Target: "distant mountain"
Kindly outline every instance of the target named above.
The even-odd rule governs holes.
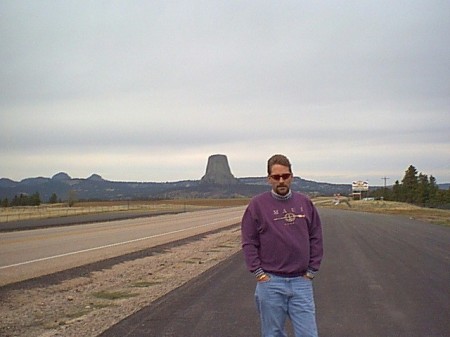
[[[44,177],[28,178],[18,182],[5,178],[0,178],[0,199],[8,198],[8,200],[13,200],[14,196],[22,194],[31,195],[38,192],[43,202],[47,202],[52,194],[56,194],[58,199],[65,201],[71,196],[79,200],[119,200],[144,199],[211,198],[249,197],[270,189],[266,177],[257,177],[237,178],[232,175],[226,155],[213,155],[209,157],[205,175],[199,180],[188,180],[162,183],[154,182],[118,182],[105,180],[99,174],[93,174],[87,178],[71,178],[66,172],[60,172],[49,178]],[[339,193],[343,195],[351,194],[351,184],[335,184],[306,180],[296,176],[292,183],[293,190],[312,195],[331,195]],[[450,184],[439,184],[440,188],[448,189]],[[370,187],[375,190],[381,187]]]
[[[62,172],[55,174],[52,178],[52,180],[59,181],[67,181],[71,179],[71,178],[68,174],[64,172]]]
[[[343,195],[346,195],[351,193],[352,188],[351,184],[335,184],[318,182],[307,180],[299,177],[295,177],[291,185],[293,190],[313,195],[331,195],[339,193]],[[239,181],[245,184],[250,185],[256,185],[263,186],[266,191],[268,187],[267,177],[254,177],[252,178],[240,178]]]
[[[51,178],[38,177],[25,179],[19,182],[4,178],[0,179],[0,199],[8,198],[10,200],[20,194],[30,195],[38,192],[43,202],[47,201],[54,192],[60,200],[67,200],[70,194],[74,194],[78,200],[117,200],[140,199],[212,198],[249,197],[269,189],[266,177],[238,178],[231,184],[210,183],[200,180],[189,180],[163,183],[153,182],[120,182],[104,180],[100,175],[94,174],[87,178],[71,178],[65,173],[59,173]],[[335,193],[348,194],[351,190],[351,185],[339,185],[314,182],[295,177],[292,185],[293,189],[305,193],[323,195],[331,195]]]
[[[127,182],[115,182],[102,179],[100,175],[92,174],[88,179],[72,178],[65,173],[59,173],[50,179],[41,177],[35,178],[28,178],[18,182],[7,179],[0,179],[0,199],[7,198],[10,200],[16,195],[24,194],[29,195],[38,192],[43,202],[47,201],[53,193],[56,193],[58,199],[67,200],[70,193],[75,194],[77,199],[113,200],[130,199],[145,199],[157,197],[169,189],[182,185],[182,183],[149,183]]]
[[[6,188],[15,186],[17,183],[14,181],[10,179],[6,178],[0,178],[0,188]]]
[[[201,179],[201,183],[206,184],[231,185],[239,184],[239,180],[234,177],[229,166],[227,156],[220,154],[209,156],[205,175]]]
[[[87,178],[87,180],[94,181],[103,181],[103,179],[100,175],[96,174],[92,174],[91,176]]]
[[[445,183],[441,184],[438,184],[439,189],[449,190],[450,188],[450,183]]]

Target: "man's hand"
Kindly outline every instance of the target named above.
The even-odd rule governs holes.
[[[311,280],[313,280],[315,275],[314,274],[314,273],[307,271],[309,272],[305,272],[307,273],[302,276],[305,278]]]
[[[267,274],[263,273],[265,274],[260,275],[257,279],[258,282],[262,282],[269,281],[270,279],[270,278]]]

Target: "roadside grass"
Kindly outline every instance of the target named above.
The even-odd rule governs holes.
[[[386,214],[401,215],[427,222],[440,225],[450,226],[450,210],[437,209],[433,208],[427,208],[405,203],[390,201],[375,200],[371,201],[367,200],[348,200],[348,204],[342,202],[335,206],[334,199],[331,197],[319,197],[312,199],[317,207],[322,207],[354,211],[376,213]]]
[[[232,248],[235,246],[231,244],[222,244],[217,246],[219,248]]]
[[[137,288],[145,288],[153,286],[162,284],[164,282],[160,281],[136,281],[138,282],[134,282],[131,286]]]
[[[120,212],[123,213],[130,212],[137,213],[141,212],[146,214],[159,213],[163,212],[168,213],[186,212],[211,208],[218,208],[240,206],[248,205],[249,198],[234,198],[232,199],[188,199],[166,200],[136,201],[105,201],[77,202],[74,206],[70,207],[63,203],[57,204],[43,204],[39,206],[29,206],[0,208],[0,223],[20,220],[49,218],[104,213]]]
[[[58,318],[56,319],[48,319],[42,322],[42,328],[49,330],[54,329],[60,326],[66,325],[83,317],[95,310],[104,308],[112,306],[109,304],[99,304],[91,303],[91,304],[83,307],[73,308],[71,311],[67,312]]]
[[[179,205],[201,206],[206,207],[225,207],[246,206],[250,199],[248,198],[241,198],[219,199],[202,199],[178,199],[170,200],[154,201],[156,202],[160,202],[164,204]]]
[[[193,258],[191,259],[182,261],[183,263],[190,264],[200,264],[202,263],[202,259],[197,259]]]
[[[188,212],[203,209],[242,206],[246,206],[250,199],[248,198],[233,198],[229,199],[186,199],[164,200],[138,201],[103,201],[81,202],[76,203],[75,206],[69,207],[65,204],[56,204],[52,205],[46,204],[39,206],[17,207],[0,208],[0,223],[18,220],[58,217],[87,214],[100,213],[125,212],[140,212],[148,214],[164,212],[165,213]],[[402,215],[432,223],[446,226],[450,226],[450,210],[436,209],[421,207],[405,203],[377,200],[371,201],[343,199],[340,204],[335,205],[333,197],[317,197],[312,199],[316,206],[354,211]]]
[[[99,299],[115,301],[116,300],[125,299],[133,297],[138,296],[138,294],[126,291],[110,291],[112,292],[106,291],[99,291],[101,292],[96,292],[92,294],[95,298]]]

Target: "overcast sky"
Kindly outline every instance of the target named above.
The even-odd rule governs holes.
[[[389,177],[388,185],[402,179],[409,165],[414,165],[418,171],[435,177],[438,183],[450,182],[450,2],[445,0],[371,1],[358,0],[338,1],[194,1],[33,1],[1,0],[0,5],[0,176],[16,180],[39,176],[50,177],[63,170],[72,177],[85,178],[95,173],[110,181],[174,181],[201,178],[205,172],[208,157],[213,154],[226,154],[232,171],[236,177],[265,176],[267,158],[276,153],[286,154],[292,161],[294,174],[305,179],[335,183],[350,183],[354,180],[368,180],[371,185],[384,185],[383,177]]]

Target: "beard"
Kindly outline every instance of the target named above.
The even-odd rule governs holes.
[[[282,196],[286,195],[289,191],[289,187],[285,185],[278,185],[275,190],[276,193]]]

